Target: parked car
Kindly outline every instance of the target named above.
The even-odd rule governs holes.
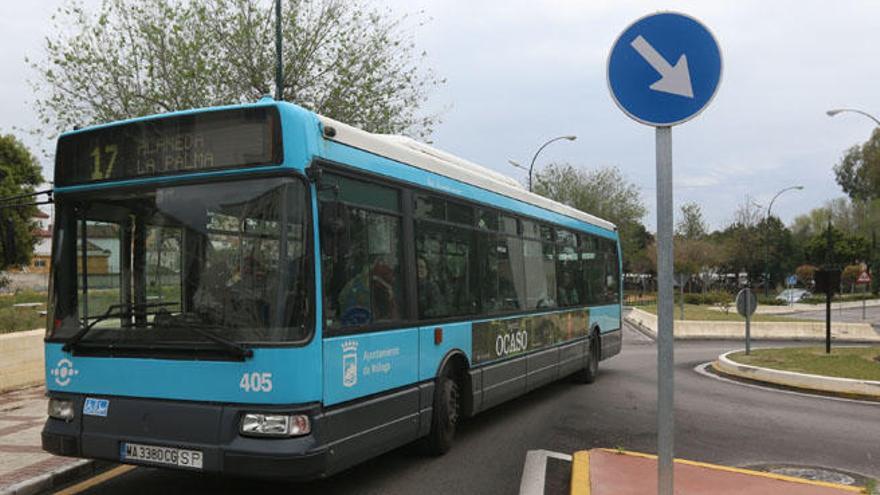
[[[804,289],[786,289],[781,292],[774,298],[777,300],[784,301],[790,303],[799,302],[811,296],[811,294],[808,290]]]

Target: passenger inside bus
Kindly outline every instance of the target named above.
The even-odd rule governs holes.
[[[558,299],[559,305],[564,307],[569,306],[580,305],[580,297],[574,282],[574,278],[571,272],[567,271],[563,271],[560,286],[558,289]]]
[[[445,298],[437,283],[431,275],[427,261],[422,256],[417,261],[418,295],[418,300],[419,316],[423,318],[428,317],[432,317],[445,315],[447,311]]]
[[[395,270],[384,261],[382,257],[378,257],[370,264],[365,262],[362,269],[344,284],[339,297],[340,319],[343,325],[358,325],[398,319],[398,314],[396,287],[397,287]]]

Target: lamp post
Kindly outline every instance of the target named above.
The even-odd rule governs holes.
[[[874,121],[877,126],[880,127],[880,122],[877,118],[870,114],[861,110],[856,109],[844,108],[839,109],[834,109],[826,111],[826,113],[829,117],[833,117],[841,113],[848,112],[861,114]]]
[[[771,213],[772,207],[776,199],[782,194],[790,190],[803,190],[804,186],[798,185],[788,187],[781,190],[774,196],[768,206],[767,213],[765,219],[765,285],[765,298],[769,295],[770,276],[769,261],[769,254],[770,244],[769,233],[770,231],[769,220]]]
[[[555,141],[564,140],[574,141],[578,138],[574,135],[567,135],[565,136],[560,136],[549,140],[540,146],[534,155],[528,168],[527,169],[514,160],[508,160],[508,163],[517,168],[528,171],[529,177],[528,185],[530,193],[533,188],[533,172],[535,163],[538,156],[544,148]]]
[[[281,13],[282,11],[281,0],[276,0],[275,4],[276,38],[276,79],[275,100],[279,101],[283,99],[283,71],[282,48],[282,24]]]
[[[858,109],[844,108],[832,109],[825,112],[829,117],[833,117],[841,113],[847,112],[860,114],[868,118],[874,122],[879,129],[880,127],[880,120],[871,114]],[[873,225],[871,227],[872,235],[871,253],[868,266],[869,274],[874,271],[874,260],[876,249],[876,233]],[[870,216],[871,205],[867,204],[865,210],[865,215]],[[874,287],[876,287],[875,283],[870,284]],[[871,220],[870,218],[866,220]]]

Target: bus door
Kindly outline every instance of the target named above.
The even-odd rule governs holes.
[[[394,394],[393,406],[376,415],[370,414],[363,417],[380,422],[392,421],[406,414],[414,414],[418,409],[418,394],[406,394],[407,387],[415,388],[418,378],[418,329],[405,321],[408,296],[405,292],[403,249],[401,191],[395,188],[328,172],[322,176],[319,206],[323,287],[324,403],[328,406],[354,401],[384,393]]]

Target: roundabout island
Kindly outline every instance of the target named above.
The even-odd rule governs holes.
[[[880,346],[838,347],[827,355],[822,347],[787,347],[755,349],[748,356],[741,350],[728,352],[719,356],[712,366],[714,371],[726,377],[804,392],[880,402]]]

